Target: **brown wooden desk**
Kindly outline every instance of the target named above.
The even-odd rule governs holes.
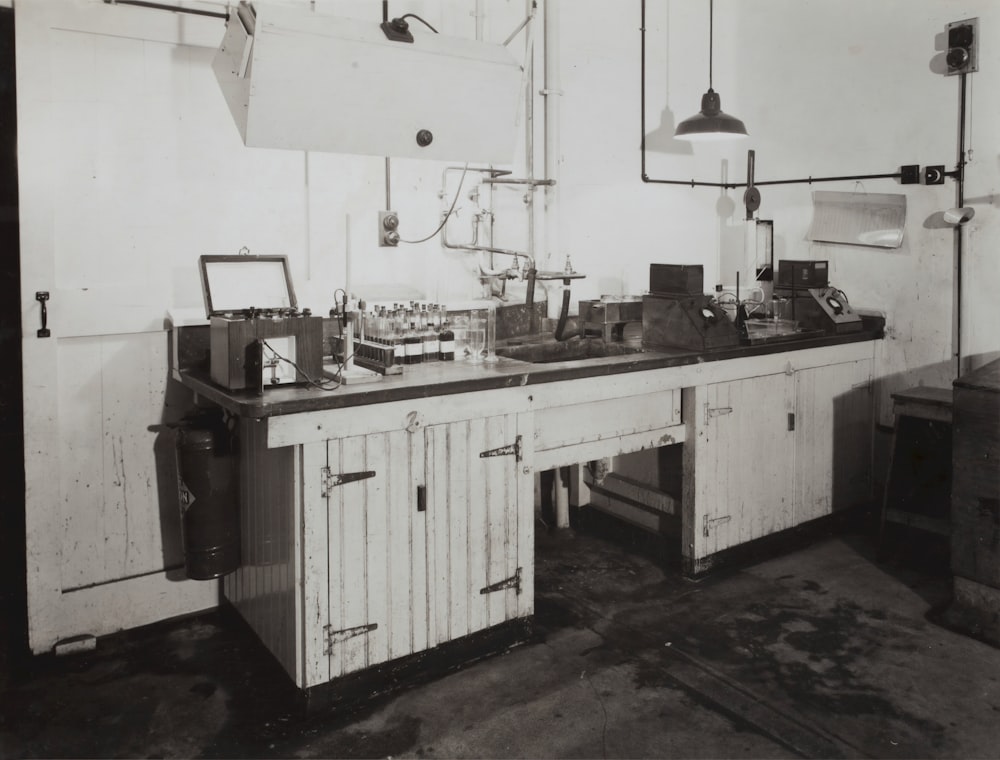
[[[896,523],[947,536],[951,533],[949,514],[951,483],[953,389],[920,386],[892,394],[894,405],[894,430],[881,518],[879,544],[884,541],[887,523]]]

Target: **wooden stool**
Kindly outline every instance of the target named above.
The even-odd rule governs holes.
[[[897,523],[946,536],[950,536],[951,439],[953,394],[951,388],[946,389],[920,386],[892,394],[894,405],[894,429],[880,525],[879,546],[883,543],[887,523]]]

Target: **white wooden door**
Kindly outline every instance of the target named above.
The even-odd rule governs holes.
[[[789,416],[793,411],[793,378],[783,373],[697,387],[686,391],[684,411],[696,432],[685,441],[685,515],[686,557],[695,560],[792,526],[793,440]]]
[[[525,483],[532,480],[522,474],[526,454],[518,434],[518,415],[509,414],[433,426],[425,429],[427,458],[426,482],[428,511],[432,524],[432,608],[431,635],[433,644],[445,642],[531,613],[532,606],[531,556],[525,556],[524,546],[532,539],[533,509],[522,510]]]
[[[30,647],[38,653],[71,636],[100,635],[217,605],[219,583],[185,581],[181,567],[172,442],[160,427],[184,413],[191,395],[169,384],[165,314],[169,308],[199,306],[198,254],[234,251],[274,219],[247,211],[242,189],[286,171],[280,186],[301,185],[301,158],[278,159],[247,153],[233,127],[209,64],[223,33],[222,20],[81,0],[18,3],[15,13],[23,346],[28,610]],[[47,292],[48,338],[36,337],[43,311],[35,292]],[[275,164],[267,174],[259,171],[266,160]],[[277,218],[295,215],[276,207]]]
[[[872,444],[874,412],[872,386],[872,360],[865,359],[797,371],[795,375],[795,474],[794,523],[798,524],[859,503],[871,496]]]
[[[416,490],[424,481],[424,435],[398,430],[327,441],[327,465],[331,478],[343,478],[343,483],[327,487],[326,617],[322,621],[322,658],[328,665],[310,678],[309,686],[422,650],[428,647],[427,518]],[[312,572],[307,582],[315,589],[318,580]],[[307,613],[306,627],[315,627],[316,623]]]

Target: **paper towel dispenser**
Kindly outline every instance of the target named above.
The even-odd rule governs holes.
[[[411,27],[413,42],[390,40],[379,23],[323,15],[307,8],[242,2],[230,12],[223,41],[213,61],[213,69],[245,145],[255,147],[506,164],[513,162],[522,78],[522,68],[504,46],[432,33],[429,29]]]

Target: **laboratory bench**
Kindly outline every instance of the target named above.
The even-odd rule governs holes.
[[[534,609],[535,473],[571,466],[574,502],[585,504],[604,481],[581,464],[680,443],[681,491],[644,505],[632,497],[619,500],[640,513],[678,525],[685,574],[696,577],[712,569],[729,550],[870,498],[874,415],[873,370],[884,321],[867,317],[862,332],[703,352],[663,350],[541,364],[501,357],[497,363],[439,362],[405,366],[403,374],[326,391],[306,386],[271,387],[263,393],[228,391],[210,381],[206,363],[207,325],[171,330],[172,376],[205,403],[225,409],[238,431],[241,565],[223,579],[224,595],[307,696],[330,692],[326,687],[375,673],[377,682],[391,669],[442,650],[468,651],[466,644],[501,633],[512,640],[525,638]]]

